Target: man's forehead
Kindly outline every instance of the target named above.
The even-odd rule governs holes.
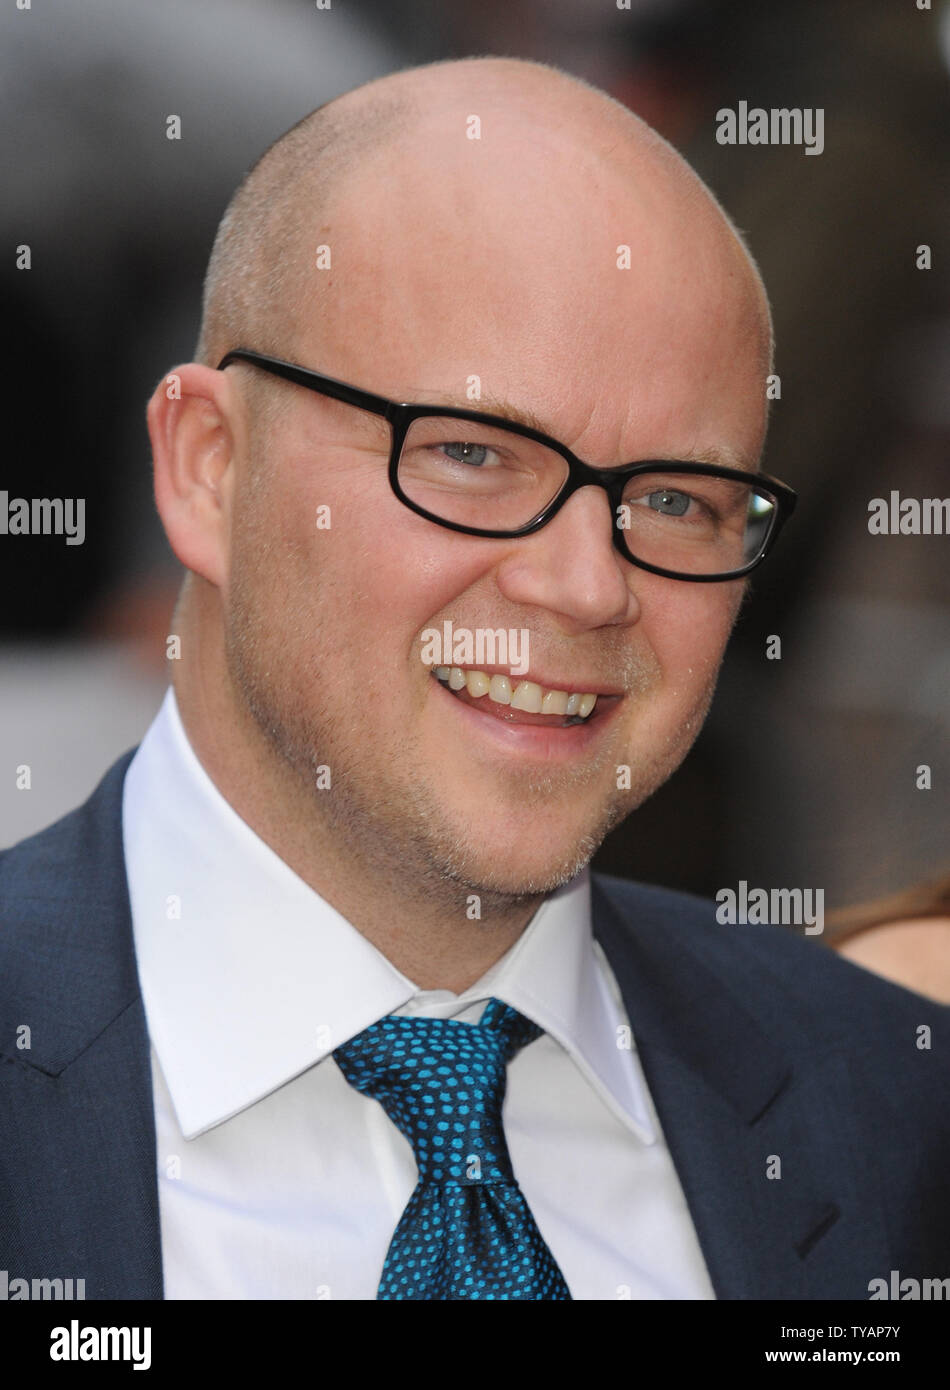
[[[333,256],[332,270],[308,260],[307,287],[344,332],[372,315],[383,335],[414,335],[441,322],[457,340],[460,330],[469,333],[475,352],[482,337],[576,334],[600,335],[604,342],[631,323],[631,307],[641,317],[649,310],[651,332],[715,296],[747,298],[752,270],[710,197],[699,197],[664,160],[642,159],[634,172],[615,156],[605,163],[586,146],[579,147],[546,131],[544,149],[515,138],[516,158],[503,157],[501,150],[470,152],[463,135],[440,130],[438,155],[413,133],[385,152],[371,155],[337,187],[330,206],[305,239],[308,251],[318,232]],[[458,313],[469,316],[466,326],[452,322]]]

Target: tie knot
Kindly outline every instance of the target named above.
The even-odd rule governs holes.
[[[383,1018],[334,1051],[334,1057],[351,1086],[377,1100],[413,1147],[421,1182],[473,1184],[514,1181],[500,1115],[506,1087],[508,1061],[520,1049],[543,1031],[512,1007],[491,998],[477,1026],[456,1020],[392,1015]]]

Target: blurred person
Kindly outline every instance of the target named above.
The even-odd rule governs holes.
[[[740,236],[690,167],[641,121],[597,90],[547,66],[482,57],[399,72],[318,109],[266,151],[228,205],[209,264],[197,358],[163,375],[148,406],[159,514],[185,575],[173,624],[173,684],[142,744],[115,763],[85,807],[0,857],[0,1078],[0,1263],[24,1277],[52,1269],[86,1279],[86,1297],[407,1299],[867,1298],[871,1281],[890,1268],[929,1273],[948,1256],[946,1061],[913,1045],[920,1000],[778,928],[720,925],[714,903],[589,872],[604,834],[650,797],[686,755],[703,722],[745,587],[793,507],[794,493],[760,471],[772,330],[764,287]],[[445,629],[531,638],[525,662],[481,660]]]
[[[825,941],[841,956],[898,984],[943,1004],[950,1004],[950,873],[939,878],[882,899],[856,905],[828,916]]]

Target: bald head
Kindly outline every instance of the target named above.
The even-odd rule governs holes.
[[[439,200],[470,203],[469,227],[473,243],[511,230],[511,197],[531,194],[523,179],[552,182],[566,223],[600,190],[609,214],[612,181],[619,180],[641,208],[643,227],[659,225],[664,236],[683,234],[687,220],[722,243],[731,242],[735,264],[748,283],[768,362],[771,356],[771,322],[758,271],[740,235],[704,184],[667,142],[619,102],[586,82],[545,64],[509,58],[467,58],[400,71],[353,90],[315,110],[275,142],[250,170],[233,196],[219,227],[205,280],[202,323],[195,359],[213,367],[227,350],[240,345],[287,358],[316,350],[315,364],[332,372],[336,345],[330,340],[332,314],[324,314],[333,274],[317,266],[317,247],[329,243],[334,267],[345,277],[350,226],[422,257],[423,245],[407,246],[406,193],[439,209]],[[541,247],[549,230],[550,211],[539,208],[538,236]],[[376,283],[376,294],[388,294],[392,286]],[[429,223],[436,246],[441,231]]]
[[[262,351],[290,355],[289,341],[300,293],[309,282],[308,263],[314,263],[314,232],[318,230],[332,194],[345,174],[355,169],[365,152],[386,148],[408,129],[412,108],[404,96],[382,92],[356,113],[343,97],[316,109],[272,144],[243,179],[230,201],[218,228],[204,284],[202,325],[194,359],[214,367],[228,349],[249,342]]]

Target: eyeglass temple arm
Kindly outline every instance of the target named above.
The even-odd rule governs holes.
[[[218,364],[218,370],[222,370],[233,361],[240,361],[306,388],[372,412],[389,419],[397,407],[395,403],[385,398],[311,371],[285,360],[239,348],[229,351]]]

